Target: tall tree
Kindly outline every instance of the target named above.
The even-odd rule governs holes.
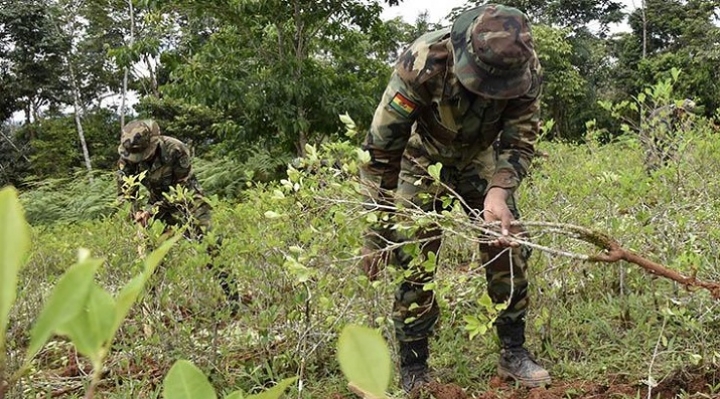
[[[568,28],[574,31],[588,31],[590,24],[596,25],[601,36],[607,33],[610,24],[622,21],[624,17],[623,11],[623,2],[615,0],[505,0],[503,4],[519,8],[528,14],[535,22],[562,28]],[[474,0],[469,2],[462,10],[487,3],[487,1]]]
[[[544,78],[542,102],[543,115],[545,119],[553,119],[555,122],[553,131],[549,132],[550,137],[572,139],[574,130],[574,114],[579,111],[585,92],[586,80],[572,64],[574,47],[568,38],[569,34],[569,29],[558,29],[543,25],[535,25],[534,32],[537,53],[542,65]]]
[[[355,110],[360,118],[369,118],[388,75],[388,52],[396,51],[401,34],[396,33],[398,26],[385,26],[379,18],[382,8],[380,2],[325,0],[272,0],[261,2],[243,2],[217,1],[201,7],[196,2],[176,3],[176,9],[209,22],[204,29],[204,42],[197,44],[191,54],[178,54],[184,62],[178,63],[170,74],[170,82],[162,87],[163,98],[188,99],[197,106],[205,106],[221,112],[226,118],[214,125],[215,134],[228,145],[238,148],[254,143],[270,146],[279,146],[287,151],[302,153],[305,142],[318,140],[339,130],[338,114]]]
[[[110,62],[106,48],[122,45],[122,35],[112,17],[116,6],[115,2],[86,2],[79,0],[54,0],[49,7],[49,14],[57,36],[64,39],[69,45],[62,57],[64,64],[64,73],[62,77],[67,87],[64,102],[72,106],[80,146],[86,169],[93,170],[82,120],[89,107],[93,105],[99,106],[101,97],[116,94],[120,85],[120,71]]]
[[[48,4],[43,0],[11,1],[0,1],[0,57],[2,57],[2,85],[3,89],[0,93],[3,120],[16,111],[24,111],[26,123],[38,118],[41,108],[58,104],[62,86],[60,77],[63,63],[63,55],[67,50],[69,43],[57,35],[48,13]]]
[[[720,72],[716,66],[720,63],[720,27],[716,24],[720,14],[720,1],[716,0],[645,0],[645,9],[638,9],[630,15],[629,22],[632,32],[618,36],[613,42],[613,55],[618,61],[613,77],[618,83],[621,98],[638,92],[647,85],[667,77],[671,68],[677,68],[683,71],[675,88],[678,95],[693,98],[704,104],[706,112],[710,115],[720,106]]]

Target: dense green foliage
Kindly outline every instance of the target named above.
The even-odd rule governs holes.
[[[650,81],[666,78],[673,67],[686,72],[677,86],[679,96],[701,99],[706,108],[707,115],[711,115],[720,105],[720,86],[718,82],[720,72],[715,67],[720,61],[720,51],[717,46],[720,36],[720,30],[716,23],[720,10],[720,1],[682,1],[648,0],[645,16],[647,32],[644,51],[642,39],[643,21],[642,13],[638,10],[630,14],[628,22],[632,29],[631,33],[621,35],[614,41],[611,55],[617,58],[620,64],[613,73],[612,77],[630,93],[637,92]]]
[[[357,270],[363,230],[378,217],[365,211],[357,196],[358,148],[396,57],[405,44],[435,26],[422,16],[413,24],[379,18],[385,4],[402,7],[402,1],[226,0],[207,2],[188,0],[0,1],[0,186],[16,185],[32,234],[30,255],[18,279],[17,300],[3,291],[0,316],[9,312],[0,376],[29,365],[27,376],[6,389],[11,398],[79,394],[101,355],[106,371],[96,381],[104,398],[159,397],[167,374],[171,391],[186,378],[197,378],[205,391],[233,398],[274,388],[278,396],[288,383],[296,398],[323,398],[348,393],[335,350],[343,326],[352,323],[374,327],[394,346],[390,310],[394,288],[402,273],[389,266],[380,281],[370,282]],[[544,68],[543,139],[529,177],[517,193],[524,220],[575,224],[610,234],[629,249],[683,273],[707,280],[720,280],[718,242],[720,183],[713,176],[720,161],[717,127],[720,96],[718,0],[645,0],[644,7],[624,16],[617,1],[520,0],[507,2],[527,10],[535,23],[536,49]],[[651,385],[688,364],[716,367],[720,362],[717,303],[704,292],[691,292],[627,264],[590,264],[536,249],[530,263],[532,285],[529,342],[556,379],[607,382],[616,377]],[[69,342],[79,335],[62,326],[31,360],[23,357],[31,344],[30,331],[49,296],[84,246],[97,258],[85,280],[99,297],[98,314],[129,280],[143,274],[145,249],[157,248],[166,238],[159,222],[143,230],[129,222],[127,205],[116,204],[114,166],[120,122],[136,116],[157,118],[163,131],[190,144],[195,153],[192,167],[214,208],[211,238],[224,237],[218,261],[237,274],[244,303],[239,316],[231,319],[217,283],[207,269],[207,243],[178,242],[149,280],[150,287],[113,337],[94,343],[95,352]],[[473,243],[477,231],[455,210],[440,220],[448,229],[436,266],[443,327],[432,343],[432,365],[444,381],[453,381],[477,395],[485,390],[494,371],[496,343],[488,328],[497,309],[489,301]],[[654,108],[688,97],[703,105],[704,116],[672,140],[678,151],[666,166],[647,173],[639,134],[647,128],[646,117]],[[595,253],[596,248],[537,226],[531,240],[547,248],[581,254]],[[139,101],[126,109],[107,97],[121,92],[126,72],[128,91]],[[355,119],[357,127],[344,136],[340,113]],[[369,390],[383,390],[386,375],[364,382]],[[610,25],[625,20],[631,32],[612,35]],[[13,243],[11,225],[2,220],[2,240]],[[415,223],[426,223],[431,216],[421,214]],[[351,381],[367,377],[351,371]],[[483,2],[467,0],[465,9]],[[391,397],[400,397],[391,383]],[[717,395],[720,386],[705,391]]]
[[[197,155],[242,164],[254,181],[267,181],[281,176],[288,159],[302,154],[306,143],[317,144],[337,139],[340,128],[336,115],[348,112],[363,130],[367,127],[398,51],[420,34],[436,27],[421,15],[414,25],[397,20],[381,21],[382,7],[403,2],[286,0],[262,1],[215,1],[212,5],[186,0],[80,2],[73,0],[37,0],[5,3],[0,14],[0,81],[4,89],[0,94],[0,116],[4,122],[15,112],[25,121],[24,126],[4,126],[0,149],[0,182],[21,187],[28,179],[63,178],[90,164],[93,169],[110,170],[121,117],[156,117],[164,132],[191,144]],[[705,116],[713,117],[720,97],[718,69],[719,56],[718,0],[644,1],[644,9],[623,10],[619,1],[524,0],[507,2],[527,11],[535,23],[536,48],[545,69],[543,118],[555,120],[546,137],[578,142],[585,139],[585,122],[594,119],[599,127],[619,133],[617,121],[608,117],[597,101],[626,101],[649,84],[667,77],[672,67],[684,71],[676,86],[678,98],[689,97],[704,105]],[[123,72],[127,71],[129,98],[140,100],[131,108],[119,109],[118,101],[105,101],[109,94],[122,92]],[[79,113],[89,155],[85,161],[75,113]],[[612,23],[626,23],[631,31],[612,35]],[[457,11],[483,3],[471,0]]]
[[[347,322],[378,326],[391,341],[390,303],[397,273],[390,268],[382,280],[371,284],[359,273],[357,256],[367,218],[355,195],[353,145],[340,142],[309,153],[302,170],[291,169],[283,182],[253,185],[242,192],[242,202],[215,201],[215,232],[225,237],[220,259],[238,274],[245,305],[239,317],[230,320],[222,304],[222,292],[205,269],[207,255],[202,244],[179,242],[150,282],[154,286],[120,329],[107,364],[115,383],[103,388],[103,398],[125,398],[152,395],[176,358],[189,359],[203,371],[219,394],[239,389],[252,393],[272,382],[297,375],[303,382],[300,397],[328,397],[334,392],[347,392],[333,351],[339,332]],[[529,343],[557,379],[582,379],[603,382],[623,374],[628,381],[660,380],[676,369],[691,364],[716,364],[720,359],[716,330],[720,325],[714,301],[704,292],[693,293],[627,264],[589,264],[536,250],[530,262],[533,306],[530,317]],[[650,175],[644,173],[639,141],[629,138],[602,145],[593,138],[585,146],[543,142],[539,148],[549,155],[535,163],[530,177],[519,193],[519,204],[525,220],[573,223],[611,234],[626,247],[677,270],[703,279],[720,280],[716,245],[720,186],[706,175],[719,161],[720,148],[707,121],[682,137],[683,158]],[[25,335],[49,287],[64,271],[80,244],[105,260],[97,275],[97,282],[111,291],[138,272],[138,245],[154,245],[163,228],[156,225],[140,235],[122,210],[108,218],[34,227],[32,257],[20,277],[20,286],[37,288],[20,290],[8,334],[11,365],[27,343]],[[438,298],[443,309],[442,328],[433,343],[433,365],[445,381],[453,381],[473,392],[482,392],[494,370],[496,346],[493,334],[473,334],[477,320],[488,320],[483,273],[473,255],[474,247],[461,232],[448,232],[438,263]],[[63,340],[53,340],[33,362],[32,377],[22,385],[28,394],[69,388],[67,379],[54,377],[58,373],[76,373],[86,365]],[[586,255],[596,250],[572,239],[540,230],[533,232],[536,244]],[[345,171],[322,166],[320,159],[344,153]],[[110,184],[111,176],[95,178]],[[66,197],[82,198],[79,191]],[[592,342],[592,350],[579,350]],[[26,198],[30,210],[34,200]]]

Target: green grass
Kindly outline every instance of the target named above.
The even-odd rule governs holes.
[[[357,205],[330,202],[327,198],[355,198],[353,185],[323,170],[319,174],[294,177],[300,190],[285,189],[279,184],[246,189],[240,202],[216,201],[214,215],[215,232],[225,238],[219,262],[233,269],[249,302],[238,317],[230,319],[217,284],[204,267],[208,260],[203,246],[183,241],[172,250],[153,280],[154,289],[135,306],[116,339],[101,393],[107,399],[159,397],[162,377],[176,359],[190,359],[206,373],[219,393],[240,389],[253,393],[282,378],[300,374],[303,380],[302,398],[326,398],[337,392],[350,397],[333,353],[338,332],[348,322],[378,326],[393,344],[389,319],[394,285],[390,276],[373,285],[360,275],[356,260],[365,223]],[[649,364],[653,361],[652,378],[657,381],[695,362],[720,363],[719,306],[706,292],[691,292],[627,264],[589,264],[536,251],[530,261],[531,303],[528,325],[528,344],[557,379],[605,382],[620,378],[632,384],[647,379]],[[687,146],[677,162],[650,176],[643,172],[642,152],[632,139],[605,145],[540,144],[549,157],[539,158],[519,193],[519,206],[524,220],[570,223],[606,232],[626,247],[652,260],[706,280],[720,280],[718,261],[720,185],[716,170],[720,164],[720,144],[715,136],[701,130],[682,139]],[[20,291],[8,334],[11,370],[26,346],[29,328],[52,284],[75,259],[78,246],[107,259],[97,279],[107,288],[116,289],[141,269],[136,247],[154,242],[158,231],[141,238],[122,212],[104,214],[104,218],[57,224],[37,224],[33,230],[33,254],[20,279]],[[447,236],[439,263],[439,280],[443,313],[432,347],[431,364],[445,382],[453,382],[473,393],[483,392],[494,373],[497,345],[493,332],[468,340],[462,316],[484,312],[475,302],[485,290],[484,272],[461,272],[456,266],[472,260],[474,247],[459,237]],[[58,337],[36,357],[32,374],[9,397],[34,397],[45,392],[67,390],[67,397],[82,397],[83,372],[70,372],[76,357],[71,347]],[[578,253],[594,253],[594,248],[571,239],[536,230],[533,238],[541,245]],[[26,193],[27,209],[44,209]],[[272,210],[278,217],[265,217]]]

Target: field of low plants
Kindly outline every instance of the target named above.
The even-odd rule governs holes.
[[[498,346],[493,330],[487,328],[496,310],[487,300],[484,273],[474,250],[473,231],[459,211],[443,215],[451,221],[437,264],[436,291],[443,313],[431,347],[431,365],[439,382],[464,389],[452,397],[507,398],[707,398],[720,397],[720,303],[705,290],[692,289],[650,274],[631,263],[589,263],[567,254],[592,255],[599,250],[539,222],[578,225],[610,236],[627,249],[681,273],[707,281],[720,281],[720,143],[711,125],[701,123],[677,140],[679,152],[667,166],[646,174],[639,141],[629,135],[611,141],[592,129],[585,144],[539,142],[541,153],[517,196],[524,221],[538,222],[530,240],[537,246],[530,261],[531,301],[528,327],[528,345],[555,378],[552,388],[529,390],[493,378]],[[390,265],[376,282],[363,277],[358,265],[363,230],[378,216],[365,211],[357,194],[357,155],[348,143],[336,143],[313,150],[298,168],[289,167],[287,179],[277,183],[247,183],[239,199],[217,198],[221,182],[206,187],[214,206],[213,235],[224,238],[218,263],[230,268],[237,278],[243,302],[239,314],[231,316],[218,283],[205,267],[209,260],[204,245],[180,239],[147,277],[148,283],[107,348],[100,371],[93,372],[93,360],[81,355],[65,334],[54,335],[33,357],[26,375],[6,388],[6,398],[79,398],[85,396],[92,380],[95,398],[163,398],[163,380],[176,360],[189,360],[205,375],[220,397],[239,390],[249,394],[259,393],[287,378],[298,377],[285,392],[291,398],[353,398],[336,357],[338,335],[348,323],[376,328],[394,349],[390,314],[394,287],[401,274]],[[93,282],[113,296],[124,294],[122,288],[137,275],[143,275],[144,259],[167,239],[158,223],[142,230],[128,220],[126,207],[113,208],[114,188],[111,174],[80,181],[58,182],[20,195],[31,229],[30,256],[19,274],[16,302],[9,313],[4,370],[6,377],[21,367],[32,340],[31,333],[52,288],[78,259],[80,247],[99,260]],[[389,398],[404,398],[395,381],[387,388]],[[341,167],[321,160],[342,158]]]

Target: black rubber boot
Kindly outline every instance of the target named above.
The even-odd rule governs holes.
[[[529,352],[524,348],[525,338],[525,321],[510,324],[496,325],[498,336],[501,342],[502,347],[498,364],[498,373],[500,377],[507,379],[512,379],[524,386],[531,388],[549,385],[551,382],[551,378],[547,370],[540,366]]]
[[[233,319],[238,315],[240,308],[241,301],[237,286],[238,286],[237,282],[233,276],[225,270],[217,267],[211,263],[206,265],[207,269],[212,271],[219,282],[225,297],[226,303],[230,310],[230,315]]]
[[[400,370],[401,384],[404,391],[408,393],[415,388],[430,382],[429,371],[427,361],[429,354],[427,337],[420,340],[408,342],[400,342]]]

